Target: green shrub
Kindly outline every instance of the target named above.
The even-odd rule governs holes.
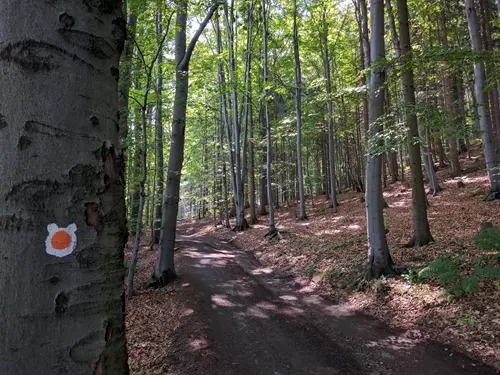
[[[456,298],[466,294],[472,294],[480,289],[479,279],[500,279],[500,268],[488,265],[482,265],[493,258],[496,261],[497,256],[481,257],[474,258],[474,270],[471,276],[465,277],[460,274],[457,269],[460,259],[449,256],[445,256],[434,261],[425,267],[418,271],[411,269],[405,277],[408,281],[413,283],[422,282],[426,282],[432,279],[438,279],[439,285],[448,287],[444,291],[444,295],[450,298]]]
[[[490,228],[476,235],[476,242],[478,247],[483,250],[491,250],[500,251],[500,229],[494,228]]]
[[[316,271],[317,270],[317,266],[314,264],[312,263],[308,265],[306,271],[307,274],[312,276]]]

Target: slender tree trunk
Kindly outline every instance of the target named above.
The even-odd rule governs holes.
[[[162,205],[162,198],[164,186],[164,167],[163,144],[163,132],[162,111],[163,103],[162,98],[163,90],[163,79],[162,74],[163,54],[160,50],[157,61],[158,66],[157,69],[156,92],[157,98],[155,116],[155,134],[156,168],[156,186],[154,195],[156,199],[155,206],[155,211],[153,229],[153,243],[159,243],[161,229]],[[159,41],[163,33],[162,28],[162,15],[160,10],[157,17],[157,35]]]
[[[451,124],[448,130],[449,131],[448,142],[450,153],[451,174],[452,178],[461,175],[461,168],[458,156],[458,151],[456,135],[457,130],[454,124],[456,115],[455,100],[453,93],[454,81],[453,73],[447,72],[443,80],[444,86],[444,95],[445,107],[448,113],[448,117]],[[448,48],[448,38],[446,24],[445,13],[443,9],[440,15],[440,34],[442,45],[446,48]]]
[[[302,145],[301,141],[302,131],[302,116],[301,99],[302,91],[300,59],[297,24],[297,0],[293,0],[293,40],[295,64],[295,82],[296,86],[295,90],[296,112],[297,142],[296,149],[297,147],[297,171],[300,205],[299,203],[300,210],[298,220],[307,220],[307,216],[305,208],[304,185],[302,159]]]
[[[429,226],[427,215],[427,205],[422,175],[418,125],[416,113],[414,109],[416,104],[415,97],[413,72],[411,67],[405,67],[401,73],[401,84],[408,128],[408,144],[411,170],[412,190],[413,226],[413,237],[408,245],[415,246],[423,246],[433,241]],[[402,63],[411,66],[411,46],[408,17],[407,0],[398,0],[399,29],[400,35]]]
[[[486,63],[485,70],[487,73],[487,86],[489,86],[488,93],[490,108],[490,114],[491,118],[493,135],[495,139],[494,143],[496,144],[497,154],[500,153],[500,102],[498,90],[498,86],[492,76],[495,76],[498,63],[490,62],[492,63]],[[482,16],[481,19],[481,23],[483,31],[483,38],[482,38],[484,50],[487,51],[493,52],[493,46],[491,20],[491,15],[490,0],[479,0],[479,4]]]
[[[366,0],[359,0],[360,16],[361,35],[362,53],[362,61],[365,71],[369,69],[371,62],[370,44],[368,24],[368,12],[366,2]],[[370,121],[369,118],[369,106],[368,99],[369,98],[365,97],[364,102],[364,116],[365,134],[368,130]],[[365,84],[370,85],[370,78],[369,76],[363,80]]]
[[[242,180],[243,170],[242,166],[241,143],[241,132],[238,113],[238,104],[236,88],[236,75],[235,77],[236,65],[234,55],[234,28],[233,5],[231,2],[231,16],[226,3],[224,10],[228,44],[229,66],[229,79],[231,90],[232,127],[233,125],[232,138],[234,149],[233,160],[230,159],[231,171],[234,175],[233,189],[236,212],[236,222],[235,229],[239,231],[246,229],[248,225],[244,216],[244,180]],[[247,66],[245,76],[247,79],[247,72],[249,72],[249,53],[248,51]],[[250,35],[247,42],[247,47],[250,42]]]
[[[367,159],[366,196],[368,247],[368,258],[365,279],[377,278],[382,274],[391,272],[390,257],[386,239],[383,212],[383,204],[381,188],[381,171],[382,155],[373,153],[373,150],[368,150],[369,154]],[[369,109],[370,119],[369,137],[372,138],[382,131],[381,126],[377,121],[383,114],[384,106],[384,90],[379,90],[384,81],[384,68],[377,67],[372,70],[370,82],[370,105]],[[371,0],[371,61],[377,62],[385,58],[384,35],[384,5],[383,0]]]
[[[206,17],[199,26],[187,48],[186,46],[187,1],[181,0],[177,3],[175,45],[176,79],[169,159],[168,164],[166,186],[163,201],[162,227],[154,276],[162,287],[176,277],[174,261],[174,253],[176,233],[176,226],[180,195],[180,185],[184,154],[187,98],[188,94],[188,75],[190,58],[200,35],[220,3],[217,3],[210,8]]]
[[[447,166],[446,162],[448,161],[446,157],[440,134],[435,134],[434,137],[435,142],[435,146],[437,150],[439,162],[439,168],[443,168]]]
[[[224,132],[223,127],[224,129],[223,116],[223,110],[222,108],[223,104],[221,100],[220,104],[219,119],[219,139],[221,159],[222,169],[222,179],[224,206],[224,211],[225,227],[230,228],[230,216],[228,196],[227,179],[226,163],[224,155]]]
[[[475,62],[474,68],[475,93],[480,120],[480,125],[482,133],[482,139],[491,192],[496,194],[497,198],[500,198],[500,175],[498,171],[495,149],[493,141],[491,120],[489,112],[486,106],[485,88],[486,82],[484,62],[480,60]],[[475,6],[473,0],[466,0],[465,3],[467,14],[468,25],[472,47],[475,52],[481,52],[482,48],[480,35]]]
[[[127,27],[129,36],[128,34],[125,44],[124,52],[120,64],[120,75],[118,99],[120,116],[119,117],[120,141],[124,154],[126,150],[128,133],[129,128],[128,125],[128,117],[129,107],[128,102],[131,83],[132,58],[134,51],[134,41],[137,22],[137,16],[134,14],[129,14]],[[123,5],[126,9],[126,4]]]
[[[330,188],[329,193],[331,201],[332,213],[337,213],[337,202],[335,188],[335,167],[333,135],[333,103],[332,98],[330,66],[329,61],[328,32],[326,27],[322,31],[323,57],[323,64],[327,99],[326,100],[327,106],[328,147],[329,184]]]
[[[135,271],[138,259],[138,254],[140,246],[143,216],[146,194],[145,193],[145,185],[147,177],[147,166],[146,161],[148,144],[147,143],[146,120],[146,114],[147,98],[149,87],[150,76],[148,76],[145,91],[145,101],[141,110],[141,119],[142,145],[140,152],[142,171],[142,175],[139,184],[139,201],[135,235],[133,250],[132,261],[129,267],[127,282],[127,297],[130,298],[133,296],[133,284]]]
[[[0,16],[0,169],[2,176],[0,183],[0,312],[3,320],[0,326],[0,373],[5,375],[44,374],[128,374],[125,340],[123,290],[123,254],[127,236],[124,198],[123,159],[118,128],[118,67],[125,37],[125,24],[119,2],[108,2],[105,13],[96,3],[65,2],[62,8],[50,2],[35,3],[24,0],[2,1]],[[106,48],[89,50],[84,40]],[[37,14],[26,24],[26,16],[35,14],[34,5]]]
[[[134,246],[132,253],[132,260],[129,269],[127,281],[127,297],[131,298],[133,294],[133,287],[134,275],[138,259],[138,254],[140,246],[143,221],[143,214],[146,197],[145,187],[147,178],[147,155],[148,141],[146,123],[148,104],[148,98],[152,76],[153,69],[160,54],[163,48],[163,44],[168,34],[169,25],[172,16],[170,15],[164,36],[159,41],[159,42],[155,55],[149,66],[144,59],[143,62],[146,72],[146,81],[144,91],[143,100],[141,104],[141,125],[140,130],[142,134],[142,146],[139,151],[141,162],[142,175],[139,184],[139,203],[136,226]],[[146,217],[146,224],[149,217],[149,213],[147,210]]]
[[[250,112],[249,116],[250,126],[250,133],[249,156],[249,186],[250,214],[249,221],[252,225],[257,223],[258,221],[256,213],[256,207],[255,178],[255,168],[254,135],[254,131],[253,114],[251,96],[249,99],[249,104]]]
[[[272,184],[271,155],[272,151],[271,140],[271,131],[268,110],[268,91],[267,87],[268,69],[267,57],[268,49],[267,21],[266,8],[266,0],[262,0],[262,14],[263,36],[263,73],[264,101],[264,117],[266,133],[266,171],[267,193],[267,197],[269,213],[269,230],[268,234],[272,235],[276,232],[274,216],[274,210],[272,192]]]

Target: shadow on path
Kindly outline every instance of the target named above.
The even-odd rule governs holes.
[[[224,374],[251,375],[351,374],[460,375],[483,375],[496,374],[494,369],[474,362],[460,354],[402,331],[396,331],[369,317],[349,311],[341,305],[336,305],[315,295],[298,291],[293,285],[293,279],[274,270],[260,265],[251,254],[210,237],[178,235],[178,243],[182,249],[176,254],[179,259],[179,275],[204,295],[206,311],[209,316],[214,343],[225,368]],[[221,370],[214,370],[213,374],[219,375]]]

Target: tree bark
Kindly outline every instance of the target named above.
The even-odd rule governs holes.
[[[490,108],[490,114],[491,118],[493,135],[495,139],[494,143],[496,144],[497,154],[500,153],[500,102],[498,90],[498,86],[495,81],[491,76],[495,76],[497,67],[495,63],[491,63],[485,65],[485,70],[487,73],[487,78],[489,82],[487,82]],[[491,20],[491,9],[489,0],[479,0],[479,6],[482,14],[481,21],[483,32],[483,36],[482,40],[485,51],[493,52],[493,46]]]
[[[128,23],[127,27],[128,33],[125,44],[124,52],[122,55],[122,59],[120,63],[120,70],[119,91],[118,95],[119,111],[120,115],[119,118],[120,140],[123,152],[124,154],[127,148],[128,126],[128,117],[129,107],[128,105],[131,80],[132,57],[134,52],[134,41],[137,22],[137,15],[132,13],[128,15]],[[123,7],[127,7],[125,3]]]
[[[302,110],[301,106],[302,84],[299,48],[297,24],[297,0],[293,0],[293,42],[295,66],[295,82],[296,86],[295,91],[296,117],[297,141],[296,139],[297,161],[297,173],[299,192],[299,220],[307,220],[307,216],[305,208],[304,183],[303,175],[302,156],[302,144],[301,140],[302,134]]]
[[[337,213],[337,202],[335,188],[335,165],[333,135],[333,107],[331,83],[328,40],[328,31],[326,27],[326,22],[324,21],[325,26],[321,34],[323,49],[323,63],[326,93],[327,96],[326,101],[327,107],[328,145],[328,159],[329,185],[330,187],[329,194],[331,201],[332,213]]]
[[[181,0],[177,3],[176,20],[175,49],[176,73],[176,84],[174,98],[170,151],[168,164],[166,186],[163,201],[162,227],[154,276],[160,285],[164,286],[176,277],[174,258],[174,250],[175,246],[177,217],[180,197],[180,185],[184,154],[187,98],[188,98],[188,80],[189,62],[198,39],[220,3],[214,4],[210,9],[186,48],[187,1]]]
[[[125,20],[121,18],[120,2],[108,2],[105,11],[94,3],[66,2],[62,9],[49,2],[36,3],[36,14],[22,27],[26,15],[33,14],[34,2],[25,0],[3,1],[0,16],[0,146],[2,153],[0,160],[0,286],[2,322],[0,326],[0,373],[12,375],[37,374],[100,374],[119,375],[128,374],[125,340],[123,289],[123,251],[127,237],[124,194],[123,160],[118,127],[118,65],[125,38]],[[85,47],[94,40],[99,47],[91,50]],[[64,247],[55,237],[62,230]]]
[[[458,149],[456,136],[457,130],[455,125],[456,117],[456,113],[454,93],[453,86],[454,88],[454,78],[452,72],[447,72],[443,80],[444,96],[445,107],[448,114],[450,125],[448,131],[449,132],[448,141],[450,152],[451,176],[454,177],[461,175],[461,168],[458,155]],[[441,42],[444,47],[448,49],[448,38],[446,25],[445,12],[442,10],[439,17]]]
[[[409,244],[413,246],[423,246],[433,241],[429,226],[427,215],[427,203],[425,193],[421,164],[420,144],[417,118],[415,110],[416,103],[415,98],[414,80],[412,67],[405,67],[401,72],[401,84],[405,110],[406,119],[408,126],[408,144],[411,170],[412,190],[413,226],[413,237]],[[402,63],[406,65],[411,66],[411,43],[410,39],[408,15],[407,0],[398,0],[399,30],[400,36]]]
[[[156,91],[157,99],[155,117],[155,140],[156,162],[156,186],[154,195],[156,199],[155,204],[155,209],[153,229],[153,243],[158,244],[160,239],[161,229],[162,205],[162,200],[164,185],[164,167],[163,144],[163,123],[162,119],[163,111],[163,102],[162,98],[163,92],[163,78],[162,74],[163,54],[160,50],[157,61],[157,68]],[[161,11],[158,11],[157,20],[157,37],[159,41],[162,34],[162,16]]]
[[[268,111],[268,94],[267,83],[268,71],[267,73],[268,65],[267,61],[268,45],[267,23],[266,6],[266,0],[262,0],[262,14],[263,36],[263,73],[264,101],[264,117],[266,133],[266,171],[267,193],[267,197],[269,213],[269,235],[273,235],[276,231],[274,217],[274,210],[272,193],[271,164],[272,147],[271,144],[271,130]]]
[[[254,133],[253,112],[251,96],[249,99],[249,106],[250,110],[249,119],[250,123],[249,158],[249,191],[250,211],[250,215],[249,220],[250,224],[257,224],[258,220],[256,213],[256,207],[255,176],[255,158]]]
[[[390,257],[386,239],[383,212],[381,184],[381,177],[382,155],[373,153],[373,150],[368,150],[367,165],[366,190],[367,224],[368,246],[368,258],[365,279],[369,280],[391,271]],[[384,81],[384,69],[376,66],[372,71],[370,82],[370,89],[369,110],[370,120],[369,137],[372,138],[383,130],[378,120],[383,115],[384,107],[384,90],[379,90]],[[371,61],[376,62],[385,58],[384,37],[384,5],[383,0],[371,0]]]
[[[495,149],[493,141],[491,120],[489,112],[486,106],[485,88],[486,84],[484,61],[476,60],[474,68],[475,93],[480,121],[480,125],[482,133],[482,140],[489,180],[490,187],[490,191],[497,194],[497,198],[500,198],[500,175],[498,171]],[[482,52],[481,41],[475,6],[473,0],[466,0],[465,3],[466,8],[468,25],[470,36],[472,49],[476,52]]]

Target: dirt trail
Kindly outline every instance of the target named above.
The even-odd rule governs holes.
[[[316,374],[320,375],[349,374],[462,375],[483,375],[496,374],[495,370],[475,362],[460,354],[434,343],[412,336],[410,332],[398,332],[366,316],[348,311],[341,305],[337,305],[296,288],[293,279],[274,270],[262,267],[251,254],[207,236],[195,236],[178,235],[178,242],[181,249],[177,254],[180,276],[203,294],[205,302],[204,308],[208,316],[214,344],[223,368],[206,370],[206,375],[287,375]]]

